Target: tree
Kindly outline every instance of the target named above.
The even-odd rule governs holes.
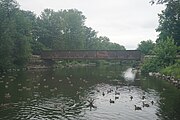
[[[156,3],[157,4],[163,4],[168,2],[169,1],[171,0],[151,0],[150,2],[152,5]]]
[[[37,41],[41,42],[44,45],[48,48],[51,49],[82,49],[84,44],[84,35],[83,33],[85,16],[82,15],[82,12],[79,11],[75,9],[65,10],[63,10],[56,12],[50,9],[45,9],[39,17],[38,20],[38,24],[39,28],[38,33],[38,37]]]
[[[154,44],[152,40],[148,40],[146,41],[141,41],[139,45],[138,43],[138,47],[137,50],[139,50],[144,54],[146,55],[151,54],[151,53],[155,46],[155,42]]]
[[[30,47],[29,43],[32,38],[31,32],[31,25],[24,15],[22,11],[19,8],[19,6],[17,2],[13,0],[1,0],[0,3],[0,16],[1,14],[0,23],[0,65],[1,69],[7,69],[15,66],[20,67],[24,66],[26,63],[31,53]]]
[[[177,53],[177,49],[178,49],[174,42],[173,38],[171,37],[172,38],[167,37],[167,38],[168,39],[162,40],[156,44],[154,51],[153,51],[156,56],[158,61],[160,62],[161,66],[165,67],[170,65],[174,64]]]
[[[23,12],[25,11],[18,10],[14,19],[16,25],[15,32],[14,43],[13,55],[14,59],[14,64],[20,67],[22,67],[27,63],[28,59],[29,58],[31,54],[31,50],[30,41],[32,41],[32,35],[31,33],[32,29],[32,25],[29,19],[27,18],[25,13]]]
[[[41,43],[46,47],[50,49],[55,49],[54,46],[55,41],[59,40],[61,37],[62,39],[61,34],[60,30],[59,30],[61,25],[58,22],[59,19],[55,19],[55,15],[56,16],[54,11],[50,9],[45,9],[42,13],[37,20],[38,26],[38,31],[37,35],[38,33],[37,41]],[[62,16],[58,17],[61,18],[61,17]],[[58,45],[60,46],[59,43]]]
[[[70,49],[74,50],[79,49],[83,49],[84,47],[84,32],[83,34],[84,30],[84,23],[86,18],[85,17],[82,13],[82,12],[75,9],[71,9],[69,10],[64,10],[63,12],[64,28],[64,33],[65,45],[65,49]]]
[[[84,49],[90,50],[97,49],[97,43],[98,45],[97,40],[97,32],[90,27],[86,27],[85,25],[84,29],[84,33],[83,31],[85,40],[84,45]]]
[[[13,66],[13,60],[14,60],[12,56],[13,54],[14,43],[13,38],[15,35],[15,24],[13,20],[15,16],[15,14],[18,9],[18,5],[15,1],[11,0],[0,0],[0,32],[0,69],[7,69]]]
[[[160,19],[159,20],[159,27],[157,29],[158,32],[160,32],[159,37],[157,40],[157,42],[161,40],[165,40],[167,37],[171,37],[173,38],[176,45],[179,46],[180,46],[180,2],[177,0],[169,0],[169,1],[166,6],[166,8],[163,12],[162,10],[162,14],[159,14]]]

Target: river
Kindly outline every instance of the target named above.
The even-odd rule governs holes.
[[[114,66],[83,67],[56,69],[29,71],[19,71],[6,73],[1,73],[0,82],[0,120],[180,120],[180,90],[179,90],[165,81],[146,76],[136,75],[134,69],[118,65]],[[135,110],[135,105],[142,108],[140,110]],[[143,102],[149,105],[149,107],[143,107]],[[91,106],[90,108],[90,102],[92,102]]]

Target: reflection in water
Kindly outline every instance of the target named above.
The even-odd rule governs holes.
[[[135,78],[135,72],[130,68],[125,71],[122,67],[98,67],[76,68],[54,70],[21,72],[16,73],[10,73],[7,75],[1,75],[0,80],[0,103],[0,119],[4,120],[13,119],[43,119],[50,120],[55,119],[72,120],[76,119],[81,120],[107,120],[111,119],[116,120],[145,120],[154,120],[158,119],[162,120],[166,119],[168,120],[179,119],[180,93],[177,89],[163,81],[152,78],[148,78],[141,76],[140,80],[136,81]],[[142,110],[136,111],[134,105],[140,106]],[[150,105],[148,107],[143,107],[143,102]],[[92,99],[94,108],[89,106]],[[132,84],[127,84],[128,79],[130,82]],[[110,102],[110,99],[115,102],[114,103]],[[153,100],[154,104],[151,104]],[[122,76],[123,73],[124,79]]]

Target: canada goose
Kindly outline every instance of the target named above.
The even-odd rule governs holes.
[[[143,107],[149,107],[149,104],[145,104],[143,101]]]
[[[102,95],[105,96],[105,93],[103,91]]]
[[[152,106],[154,103],[154,101],[151,101]]]
[[[133,96],[130,96],[131,101],[133,98]]]
[[[145,98],[144,94],[142,97],[143,101]]]
[[[120,93],[116,91],[115,90],[115,95],[120,95]]]
[[[110,103],[116,103],[114,101],[110,99]]]
[[[142,110],[141,107],[137,107],[139,106],[133,105],[135,106],[135,110]]]
[[[120,98],[117,96],[115,96],[115,100],[118,99]]]
[[[112,92],[108,90],[107,89],[107,94]]]

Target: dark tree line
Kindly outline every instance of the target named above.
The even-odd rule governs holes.
[[[51,9],[46,9],[42,12],[40,16],[37,15],[30,11],[25,11],[20,9],[18,3],[14,0],[0,0],[0,59],[0,69],[6,69],[14,67],[20,67],[24,66],[27,62],[31,54],[38,54],[42,50],[79,50],[124,50],[125,47],[115,43],[110,42],[110,39],[105,36],[97,37],[97,32],[90,27],[85,26],[85,22],[86,18],[82,13],[82,12],[75,9],[64,10],[60,10],[56,12]]]

